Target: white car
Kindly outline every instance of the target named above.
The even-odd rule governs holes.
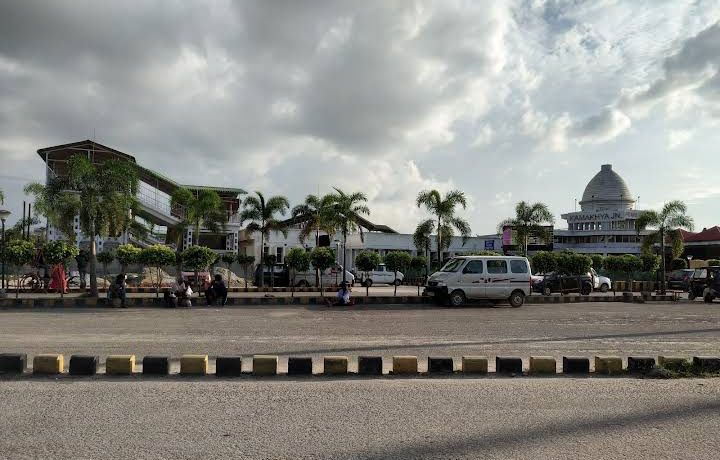
[[[404,278],[404,274],[398,271],[396,280],[395,272],[388,270],[385,264],[381,264],[377,266],[375,270],[367,272],[359,272],[361,285],[370,287],[374,284],[395,284],[400,285]]]
[[[589,275],[593,281],[593,290],[598,290],[604,293],[608,291],[612,287],[611,280],[607,277],[598,275],[596,271],[591,267]]]
[[[323,286],[328,286],[342,283],[342,266],[336,265],[322,272],[322,282]],[[299,287],[315,287],[316,277],[315,269],[311,266],[310,270],[306,272],[298,272],[295,276],[295,285]],[[346,280],[351,286],[354,285],[355,277],[351,272],[346,271]]]

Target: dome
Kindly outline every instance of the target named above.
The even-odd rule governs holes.
[[[585,189],[580,203],[583,209],[590,208],[591,210],[599,207],[606,208],[611,207],[619,209],[624,208],[630,209],[635,201],[626,183],[621,176],[612,170],[612,164],[601,165],[601,170],[590,180]]]

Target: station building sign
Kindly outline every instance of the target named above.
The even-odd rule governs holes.
[[[569,213],[562,216],[563,219],[570,223],[581,222],[592,222],[615,221],[620,221],[632,219],[637,219],[640,215],[642,211],[628,210],[622,210],[620,211],[607,211],[585,212],[579,212]]]

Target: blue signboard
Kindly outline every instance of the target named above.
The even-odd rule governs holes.
[[[485,249],[488,250],[494,250],[494,240],[485,240]]]

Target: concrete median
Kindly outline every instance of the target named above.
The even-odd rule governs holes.
[[[621,374],[623,371],[623,363],[622,358],[616,357],[596,356],[594,360],[596,374],[604,374],[608,375],[615,374]]]
[[[690,361],[685,358],[679,357],[674,357],[658,356],[658,366],[667,369],[671,371],[679,371],[687,368],[690,363]]]
[[[21,374],[25,372],[27,365],[27,355],[18,353],[2,353],[0,356],[0,374]]]
[[[97,356],[77,355],[72,355],[69,362],[69,374],[72,375],[91,376],[96,375],[98,367],[99,358]]]
[[[654,368],[656,363],[654,358],[650,357],[637,357],[629,356],[627,362],[627,369],[629,373],[634,374],[644,374],[650,372]]]
[[[169,363],[169,358],[165,356],[144,356],[142,362],[142,371],[143,375],[168,375],[170,370]]]
[[[190,376],[203,376],[208,374],[208,355],[182,355],[180,362],[180,374]]]
[[[255,355],[253,358],[253,368],[252,373],[256,376],[273,376],[277,374],[278,357],[269,355]]]
[[[588,358],[580,357],[563,357],[563,365],[562,372],[565,374],[589,374],[590,370],[590,363]]]
[[[517,375],[522,375],[523,369],[522,359],[518,357],[496,357],[496,374]]]
[[[346,375],[348,371],[348,357],[344,356],[326,356],[323,361],[324,363],[324,371],[323,371],[325,375]]]
[[[703,372],[710,373],[715,373],[720,372],[720,358],[712,357],[701,356],[693,357],[693,365],[699,369]]]
[[[131,375],[135,373],[135,355],[111,355],[106,358],[105,369],[105,373],[108,375]]]
[[[461,362],[461,370],[463,374],[488,374],[488,358],[483,356],[463,356]]]
[[[34,356],[33,360],[33,373],[37,374],[54,375],[63,373],[64,365],[64,359],[63,355],[53,354],[42,354]]]
[[[393,364],[392,373],[395,375],[416,375],[418,371],[417,356],[394,356],[392,359]]]
[[[427,365],[428,373],[433,374],[452,374],[454,371],[454,365],[452,357],[428,357],[428,363]]]
[[[529,373],[535,375],[553,375],[557,373],[556,364],[555,358],[547,356],[531,356],[529,362]]]
[[[358,359],[358,375],[383,375],[383,361],[382,357],[377,357],[360,356]]]
[[[215,360],[215,372],[216,376],[221,377],[238,377],[242,375],[242,357],[217,357]]]
[[[311,357],[288,357],[288,375],[313,375],[313,363]]]

